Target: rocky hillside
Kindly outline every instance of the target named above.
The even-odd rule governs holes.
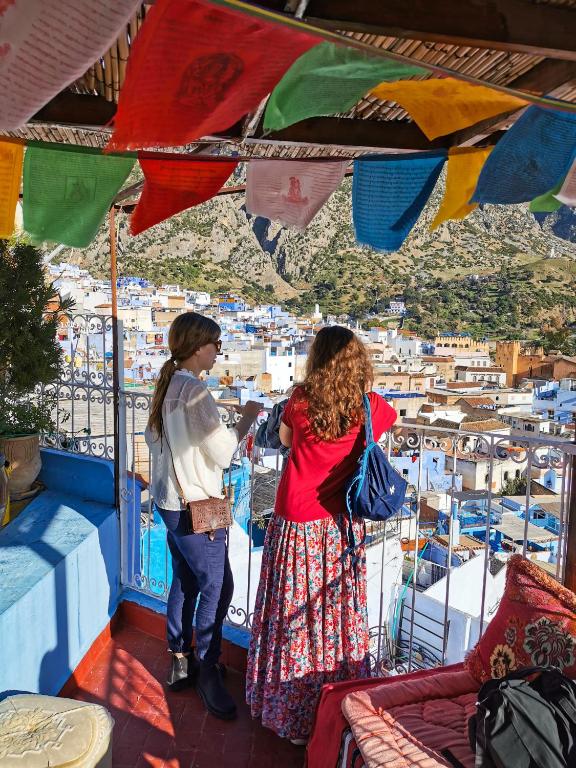
[[[576,245],[555,235],[574,236],[572,217],[554,217],[538,222],[524,206],[488,206],[477,210],[464,222],[448,222],[432,233],[428,229],[442,198],[443,181],[439,183],[417,225],[398,253],[384,254],[356,246],[351,219],[351,178],[347,178],[303,235],[290,231],[267,220],[247,215],[242,194],[218,198],[175,217],[133,238],[128,233],[128,217],[120,217],[119,271],[123,274],[138,274],[159,282],[177,282],[188,287],[215,291],[233,289],[252,299],[276,298],[303,310],[318,300],[324,312],[345,312],[358,315],[381,308],[395,294],[407,294],[413,324],[427,326],[448,324],[462,329],[477,326],[489,333],[499,333],[511,324],[523,328],[537,327],[555,308],[569,320],[576,304]],[[93,245],[84,251],[75,251],[72,257],[98,275],[106,275],[109,256],[107,234],[104,230]],[[505,294],[506,300],[518,303],[503,314],[512,313],[507,321],[503,315],[495,325],[485,313],[502,314],[497,301],[488,302],[483,310],[472,318],[459,317],[473,310],[480,285],[491,295]],[[448,292],[451,301],[443,300],[441,291]]]

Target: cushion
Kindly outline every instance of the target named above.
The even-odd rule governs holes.
[[[576,595],[561,585],[534,562],[519,555],[514,555],[508,562],[504,594],[497,611],[480,640],[465,660],[465,666],[479,682],[503,676],[516,669],[531,666],[556,666],[571,678],[576,679]]]
[[[112,732],[114,721],[105,708],[99,705],[63,698],[32,694],[22,694],[9,697],[0,703],[0,767],[5,768],[65,768],[112,768]]]
[[[306,768],[333,768],[337,763],[342,732],[348,727],[348,723],[343,715],[341,705],[345,696],[354,691],[365,690],[390,684],[396,684],[400,678],[399,676],[382,677],[359,680],[349,680],[323,685],[317,708],[313,728],[306,752]],[[422,679],[433,676],[448,674],[464,669],[462,663],[436,669],[418,670],[401,676],[401,680]]]
[[[469,744],[467,722],[475,711],[479,684],[465,669],[447,674],[439,672],[426,678],[406,679],[401,675],[391,684],[348,694],[343,700],[342,710],[351,727],[353,735],[367,768],[390,766],[397,768],[433,768],[449,765],[441,750],[449,749],[465,768],[473,768],[475,759]]]

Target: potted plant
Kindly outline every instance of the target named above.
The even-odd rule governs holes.
[[[4,453],[10,464],[9,490],[12,496],[21,495],[30,489],[40,470],[39,434],[53,430],[52,412],[55,406],[55,393],[38,397],[39,387],[55,382],[59,375],[62,353],[56,334],[59,314],[69,310],[74,303],[70,300],[62,300],[52,284],[46,280],[41,251],[25,240],[0,240],[0,452]]]

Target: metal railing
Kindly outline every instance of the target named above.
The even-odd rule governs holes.
[[[60,315],[59,322],[59,334],[63,336],[64,362],[58,382],[39,388],[37,395],[40,399],[48,399],[52,405],[54,431],[41,435],[41,445],[106,459],[114,459],[114,412],[112,322],[112,317],[93,314]]]
[[[388,522],[368,525],[367,567],[370,650],[374,670],[407,670],[456,662],[475,644],[496,610],[504,588],[504,562],[514,551],[536,560],[559,581],[564,579],[571,466],[576,452],[575,444],[545,435],[534,437],[458,431],[417,424],[402,424],[384,438],[382,445],[396,469],[408,479],[409,488],[402,514]],[[119,393],[120,471],[120,514],[122,537],[122,577],[124,585],[166,600],[172,570],[163,525],[157,514],[148,488],[152,458],[143,437],[153,395],[124,387]],[[54,387],[58,402],[55,434],[42,436],[45,445],[107,459],[114,458],[113,383],[108,361],[110,318],[88,316],[74,322],[85,323],[61,380]],[[264,532],[275,498],[282,467],[281,454],[253,446],[254,429],[241,444],[226,476],[236,521],[229,534],[230,559],[235,581],[235,596],[228,615],[228,623],[250,630],[260,570]],[[92,354],[91,327],[101,334],[102,361]],[[218,405],[223,423],[232,424],[238,417],[230,406]],[[501,492],[511,479],[524,489],[512,496]]]

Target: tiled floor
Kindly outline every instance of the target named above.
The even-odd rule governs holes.
[[[239,718],[232,722],[223,722],[206,714],[198,695],[191,689],[177,693],[166,691],[162,683],[169,665],[164,642],[130,627],[118,629],[96,658],[88,674],[80,681],[78,689],[70,695],[74,698],[104,704],[115,719],[113,750],[113,768],[250,768],[300,768],[304,761],[304,748],[294,746],[253,721],[244,700],[244,677],[230,669],[225,682],[239,706]]]

